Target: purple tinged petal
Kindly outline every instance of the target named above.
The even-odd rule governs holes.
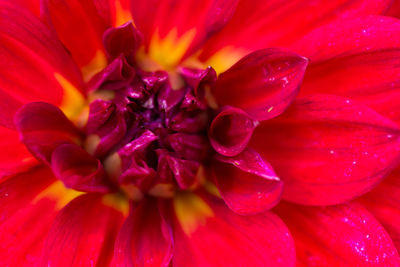
[[[73,144],[65,144],[57,147],[52,154],[51,165],[55,176],[63,182],[65,186],[79,191],[104,193],[109,192],[111,187],[108,183],[107,176],[100,161],[92,156],[84,150],[78,146]]]
[[[230,208],[237,213],[245,215],[259,213],[271,208],[279,202],[283,189],[283,184],[277,176],[271,166],[265,161],[261,157],[258,153],[253,150],[248,148],[240,154],[234,157],[225,157],[220,155],[216,155],[212,168],[216,185],[223,199]]]
[[[227,106],[223,108],[217,116],[213,120],[210,126],[208,135],[211,145],[217,152],[225,156],[234,156],[240,154],[246,147],[258,122],[254,120],[247,114],[243,111],[239,109]]]

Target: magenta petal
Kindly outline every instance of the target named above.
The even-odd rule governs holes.
[[[212,149],[206,137],[201,135],[188,134],[182,133],[174,133],[176,134],[171,134],[167,136],[167,141],[169,145],[176,153],[186,159],[200,161],[206,160],[210,154]]]
[[[364,208],[360,205],[352,204],[348,204],[326,207],[308,207],[297,205],[292,205],[285,203],[277,205],[276,211],[280,217],[284,220],[293,236],[295,241],[297,261],[304,266],[398,266],[399,262],[399,256],[389,235],[374,217]]]
[[[219,153],[225,156],[235,156],[242,152],[246,147],[258,122],[254,120],[246,113],[239,109],[231,107],[224,107],[220,113],[213,119],[209,131],[209,137],[212,147]]]
[[[122,227],[118,236],[115,247],[115,254],[112,266],[122,266],[131,267],[135,266],[164,267],[169,266],[172,256],[173,244],[173,240],[171,228],[168,222],[162,215],[164,206],[152,199],[146,199],[139,204],[136,208],[132,208],[129,216]]]
[[[50,162],[51,155],[54,149],[61,144],[76,143],[80,143],[80,134],[78,130],[67,118],[59,108],[50,104],[41,102],[33,102],[25,105],[19,109],[14,118],[15,124],[20,134],[21,139],[34,156],[48,163]]]
[[[213,165],[214,180],[219,191],[223,199],[230,208],[237,213],[245,215],[258,213],[271,208],[277,204],[283,191],[283,184],[274,172],[271,166],[260,157],[260,155],[253,150],[248,148],[236,157],[230,157],[216,156],[216,161]]]
[[[110,28],[104,32],[103,36],[103,40],[104,46],[110,58],[114,59],[115,58],[122,54],[127,57],[133,62],[136,50],[138,49],[142,42],[143,37],[141,33],[133,26],[132,22],[128,22],[123,25],[115,28]]]
[[[223,105],[229,105],[243,109],[245,111],[257,120],[263,120],[270,119],[279,115],[292,103],[297,94],[304,75],[308,60],[294,53],[280,49],[267,49],[254,52],[246,56],[225,72],[220,75],[213,92],[218,104]]]
[[[66,187],[80,191],[91,192],[98,192],[105,193],[110,191],[107,180],[107,177],[100,161],[89,154],[77,145],[69,144],[65,144],[57,147],[53,152],[51,161],[53,171],[56,177],[62,181]]]
[[[344,98],[328,95],[314,95],[298,99],[284,114],[270,121],[263,122],[254,132],[251,144],[271,164],[278,175],[285,183],[283,198],[297,203],[311,205],[322,205],[337,204],[352,199],[369,191],[398,164],[400,155],[400,129],[395,123],[362,104]]]

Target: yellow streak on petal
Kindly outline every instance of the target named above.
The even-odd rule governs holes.
[[[176,195],[173,202],[176,215],[185,234],[189,236],[196,231],[198,227],[206,224],[207,218],[215,216],[212,210],[207,203],[198,196],[192,193],[186,192]]]
[[[107,66],[107,59],[103,51],[99,50],[96,53],[96,54],[92,60],[85,66],[81,67],[81,69],[84,79],[85,82],[89,81],[92,77]]]
[[[101,140],[99,136],[94,134],[88,136],[87,137],[84,142],[84,148],[89,154],[93,155],[95,152]]]
[[[102,197],[102,203],[107,206],[113,208],[118,211],[122,213],[126,218],[129,212],[129,201],[124,195],[117,193],[113,193],[115,194],[107,194]]]
[[[129,9],[125,9],[121,3],[121,1],[119,0],[114,0],[115,10],[115,14],[114,27],[116,27],[120,26],[129,21],[133,21],[132,16],[132,15]]]
[[[161,65],[164,69],[169,70],[175,67],[179,62],[189,47],[194,38],[196,34],[196,29],[192,29],[186,32],[182,35],[178,37],[178,32],[177,28],[173,28],[162,40],[158,33],[160,32],[156,31],[150,43],[149,50],[149,57],[156,62]]]
[[[77,118],[83,110],[86,104],[84,97],[79,90],[60,74],[56,72],[54,76],[63,89],[64,91],[62,102],[60,108],[68,118],[73,119]]]
[[[128,184],[126,185],[120,185],[120,187],[122,190],[129,198],[130,199],[134,201],[141,201],[144,197],[144,195],[140,189],[136,186],[132,184]]]
[[[56,202],[56,206],[55,204],[56,209],[60,210],[61,209],[65,206],[72,200],[81,195],[85,193],[79,192],[75,190],[66,188],[62,182],[61,181],[57,181],[53,183],[40,193],[36,197],[33,201],[33,203],[37,203],[38,202],[42,199],[47,198],[52,200]]]
[[[174,185],[170,184],[160,184],[162,183],[156,185],[150,189],[148,193],[153,196],[157,197],[166,198],[172,198],[175,194],[175,189]]]
[[[218,75],[228,69],[243,57],[249,53],[249,51],[231,46],[228,46],[223,48],[217,52],[208,59],[206,63],[214,68]]]
[[[207,191],[208,192],[213,195],[219,198],[222,198],[218,189],[215,184],[210,181],[207,180],[203,185],[204,187]]]

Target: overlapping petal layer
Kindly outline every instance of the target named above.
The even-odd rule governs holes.
[[[346,204],[328,207],[307,207],[282,203],[276,209],[277,212],[286,223],[295,240],[297,261],[298,266],[347,266],[353,264],[357,266],[397,266],[399,263],[399,256],[395,248],[389,235],[374,217],[364,208],[360,205],[354,204]]]
[[[174,266],[263,266],[267,265],[280,266],[295,266],[295,253],[292,238],[283,222],[275,214],[267,212],[252,216],[240,216],[230,211],[221,200],[210,196],[204,197],[190,194],[177,197],[174,201],[174,205],[177,218],[174,225],[174,235],[175,245],[173,261]]]
[[[400,119],[399,103],[400,99],[400,74],[398,62],[400,58],[400,22],[394,18],[372,16],[350,20],[341,20],[311,32],[294,46],[297,51],[311,60],[305,76],[304,82],[300,91],[301,95],[316,93],[326,93],[344,96],[361,101],[382,114],[396,121]]]
[[[389,175],[386,179],[373,190],[358,200],[361,203],[377,218],[389,233],[395,245],[399,252],[400,246],[400,177],[399,179],[400,172],[399,168],[398,168]]]
[[[46,239],[41,260],[42,266],[58,266],[62,267],[73,266],[108,266],[112,259],[114,245],[118,231],[122,224],[123,218],[121,212],[106,204],[102,195],[94,194],[86,194],[75,199],[59,212],[53,223]]]
[[[0,51],[1,60],[0,65],[0,93],[2,100],[0,105],[1,115],[0,123],[6,127],[13,128],[13,116],[17,109],[23,104],[34,101],[45,101],[62,107],[71,115],[79,110],[71,111],[71,107],[79,109],[80,99],[80,95],[79,90],[83,89],[82,81],[78,69],[66,51],[53,32],[37,18],[25,10],[13,4],[9,1],[0,1],[0,40],[1,44]],[[72,104],[71,97],[77,97]]]
[[[397,125],[367,107],[344,98],[327,95],[315,95],[298,99],[283,115],[272,120],[263,123],[255,130],[251,144],[274,168],[278,176],[283,180],[285,184],[283,197],[288,200],[309,205],[324,205],[340,203],[349,200],[366,192],[372,188],[399,163],[400,149],[400,132]]]

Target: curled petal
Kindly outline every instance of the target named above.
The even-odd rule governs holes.
[[[68,119],[59,108],[50,104],[41,102],[35,102],[27,104],[20,108],[14,118],[15,124],[20,134],[21,140],[35,157],[45,162],[50,163],[52,153],[56,147],[62,144],[80,144],[81,138],[79,131]]]
[[[51,163],[55,176],[62,181],[68,187],[79,191],[104,193],[109,192],[110,188],[107,181],[107,177],[100,161],[92,156],[84,150],[78,146],[73,144],[65,144],[57,147],[52,154]]]
[[[104,32],[103,39],[104,46],[107,52],[108,56],[112,59],[116,58],[122,54],[127,57],[131,59],[133,64],[135,53],[141,44],[143,38],[140,32],[133,26],[132,22],[128,22],[123,25],[115,28],[110,28]]]
[[[385,230],[373,216],[365,209],[362,206],[354,204],[347,204],[328,207],[307,207],[283,203],[277,206],[276,211],[279,215],[287,224],[290,231],[293,235],[296,247],[297,262],[302,266],[347,266],[353,264],[357,266],[394,266],[398,265],[399,256],[389,236]]]
[[[307,63],[307,59],[288,51],[280,49],[266,49],[254,52],[246,56],[225,72],[220,75],[215,86],[212,91],[219,105],[229,105],[243,109],[254,118],[258,120],[265,120],[270,119],[279,115],[290,105],[296,96],[303,78]]]
[[[285,225],[275,214],[267,212],[252,216],[240,216],[228,209],[220,199],[187,193],[174,198],[174,206],[176,217],[174,228],[174,237],[175,245],[173,261],[174,266],[230,266],[234,267],[245,266],[295,266],[295,254],[293,240]]]
[[[223,199],[230,208],[237,213],[245,215],[258,213],[271,208],[277,204],[282,193],[283,188],[283,184],[274,172],[271,166],[260,157],[254,150],[248,148],[240,154],[234,157],[229,157],[217,156],[216,161],[213,165],[214,180],[219,191]]]
[[[235,156],[242,152],[246,147],[251,138],[252,134],[258,123],[258,122],[254,120],[246,113],[239,109],[231,107],[224,107],[218,115],[212,121],[208,133],[210,142],[213,148],[219,153],[225,156]]]
[[[397,125],[388,119],[383,117],[367,107],[344,98],[327,95],[315,95],[298,99],[290,109],[281,116],[270,121],[262,123],[254,132],[251,144],[271,164],[278,175],[285,183],[283,198],[299,203],[311,205],[322,205],[335,204],[352,199],[370,190],[387,174],[397,165],[400,155],[400,131]]]

